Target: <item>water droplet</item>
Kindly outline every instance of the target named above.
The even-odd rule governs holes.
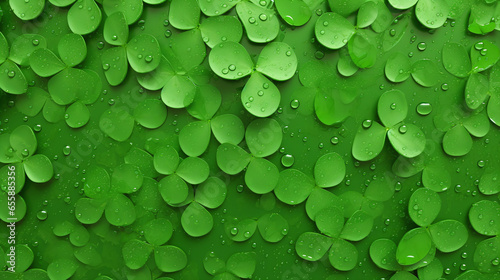
[[[261,21],[266,21],[267,19],[267,15],[265,14],[261,14],[260,13],[259,18]]]
[[[164,36],[167,38],[170,38],[172,34],[171,30],[167,30],[164,32]]]
[[[250,24],[254,24],[256,21],[254,17],[250,17],[248,20]]]
[[[244,186],[240,184],[240,186],[239,184],[236,188],[239,193],[243,192],[244,188]]]
[[[300,104],[299,100],[295,99],[291,101],[290,105],[292,109],[297,109],[300,105]]]
[[[481,51],[483,49],[484,45],[484,43],[482,42],[477,42],[474,46],[475,49],[479,51]]]
[[[391,111],[392,110],[395,110],[397,106],[396,103],[392,103],[390,106]]]
[[[399,127],[399,131],[401,134],[405,134],[407,131],[407,126],[405,125],[403,125]]]
[[[371,127],[372,123],[372,120],[364,120],[362,124],[363,128],[367,129]]]
[[[417,46],[418,50],[423,51],[427,50],[426,49],[426,43],[424,42],[420,42]]]
[[[64,147],[63,150],[63,154],[67,156],[70,155],[71,151],[71,147],[68,145]]]
[[[231,71],[235,71],[236,70],[236,66],[234,64],[230,64],[232,65],[229,65],[228,69]]]
[[[42,210],[37,213],[37,218],[41,221],[43,221],[47,219],[48,215],[46,211],[44,210]]]
[[[292,166],[294,163],[294,159],[293,155],[287,154],[286,154],[282,156],[281,161],[282,165],[287,168]]]
[[[425,116],[429,115],[432,111],[432,106],[431,104],[426,102],[421,102],[423,103],[418,104],[417,109],[417,113],[423,116]]]
[[[483,160],[479,160],[477,163],[478,167],[483,168],[485,166],[485,162]]]
[[[331,138],[330,142],[334,145],[338,144],[339,142],[339,138],[335,136]]]

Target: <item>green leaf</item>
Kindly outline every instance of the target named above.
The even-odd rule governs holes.
[[[332,152],[319,157],[314,167],[314,176],[316,183],[316,185],[322,188],[327,188],[335,186],[342,182],[346,174],[346,165],[343,159],[338,153]]]
[[[312,221],[315,221],[317,216],[319,212],[327,208],[332,207],[336,207],[342,210],[344,206],[340,198],[328,191],[324,189],[318,188],[314,188],[306,202],[305,209],[308,216]]]
[[[0,64],[4,63],[6,61],[9,56],[9,46],[7,41],[5,37],[1,31],[0,34]],[[12,50],[10,51],[12,52],[16,52],[17,50],[16,51]],[[17,38],[23,38],[21,36]],[[17,40],[14,41],[14,42],[15,43]]]
[[[229,143],[235,145],[239,144],[243,140],[245,131],[244,124],[238,116],[231,114],[226,114],[220,115],[210,121],[212,131],[215,137],[221,144],[225,143]]]
[[[341,234],[344,223],[344,217],[343,213],[341,209],[337,207],[327,207],[317,212],[315,216],[315,220],[317,228],[324,234],[330,237],[337,237]]]
[[[49,0],[49,2],[55,6],[60,7],[67,7],[77,1],[75,0]]]
[[[188,71],[201,64],[204,60],[206,56],[206,47],[204,42],[202,39],[202,35],[200,29],[194,29],[189,31],[183,32],[172,36],[170,47],[177,58],[183,58],[178,62],[184,67],[184,71]],[[172,62],[168,56],[167,58]]]
[[[261,158],[253,158],[250,162],[245,173],[245,182],[248,188],[253,192],[257,194],[263,194],[271,192],[276,186],[278,182],[279,175],[279,171],[277,167],[271,162],[265,159]]]
[[[431,28],[438,28],[442,26],[445,22],[449,13],[450,13],[450,9],[448,5],[446,0],[419,0],[416,6],[415,11],[417,19],[426,27]]]
[[[474,256],[474,264],[478,269],[480,271],[484,273],[491,273],[498,272],[499,269],[497,264],[498,260],[498,252],[500,249],[500,239],[499,236],[487,239],[480,242],[475,249]],[[483,277],[487,280],[487,275]],[[478,277],[474,279],[479,279]]]
[[[111,225],[118,226],[127,226],[132,224],[136,219],[136,213],[134,205],[130,199],[126,196],[122,194],[116,194],[110,198],[106,205],[105,212],[105,216],[107,220]]]
[[[68,11],[67,18],[69,27],[73,33],[83,35],[89,34],[95,31],[99,26],[101,22],[102,18],[102,14],[100,9],[97,5],[94,0],[78,0],[77,4],[72,6]],[[108,0],[105,2],[113,2]]]
[[[351,216],[345,224],[343,229],[340,235],[341,238],[351,241],[359,241],[363,239],[368,236],[372,229],[373,225],[373,218],[369,214],[362,210],[358,210]]]
[[[47,273],[50,279],[53,280],[63,280],[71,278],[78,268],[79,266],[74,260],[61,258],[54,261],[49,264],[47,268]]]
[[[169,80],[176,75],[174,70],[172,66],[168,60],[163,55],[160,60],[159,66],[154,70],[150,72],[146,73],[137,73],[137,80],[140,85],[146,89],[151,90],[158,90],[162,89]]]
[[[338,14],[334,13],[325,13],[320,16],[316,22],[315,27],[315,33],[316,37],[321,44],[326,47],[332,49],[338,49],[346,45],[351,38],[355,33],[355,29],[353,25],[346,19],[342,16]]]
[[[199,0],[198,3],[200,7],[202,12],[206,15],[210,17],[222,15],[231,9],[242,0]]]
[[[21,66],[28,66],[30,57],[34,51],[39,49],[43,49],[47,47],[47,43],[45,37],[38,34],[23,34],[15,38],[10,49],[9,59]],[[0,64],[6,59],[2,59],[2,56],[7,56],[0,54]],[[1,52],[8,53],[8,49]],[[4,46],[7,47],[6,41]]]
[[[32,129],[26,125],[20,125],[14,129],[10,135],[10,145],[16,153],[19,158],[23,158],[30,157],[34,155],[37,148],[37,140]]]
[[[351,38],[348,43],[348,48],[351,58],[356,65],[360,68],[370,68],[374,66],[378,53],[377,49],[365,33],[356,33]]]
[[[345,17],[346,17],[351,14],[358,10],[365,1],[363,0],[328,0],[329,7],[330,7],[332,11],[337,13]]]
[[[197,86],[186,76],[180,75],[176,75],[169,79],[163,88],[161,94],[161,98],[164,103],[169,107],[177,109],[186,107],[193,103],[193,102],[198,90]]]
[[[342,122],[348,117],[350,113],[350,109],[347,105],[342,99],[341,95],[345,94],[345,92],[341,90],[336,89],[320,90],[322,89],[316,91],[314,103],[314,107],[316,115],[321,122],[326,125],[334,125],[338,124]]]
[[[202,21],[200,25],[200,29],[203,40],[211,49],[218,44],[227,41],[236,42],[240,42],[243,34],[243,28],[240,21],[234,16],[222,15],[223,16],[210,17]]]
[[[494,236],[500,234],[500,205],[496,201],[482,200],[478,202],[473,204],[469,212],[469,219],[472,226],[477,232],[483,235],[490,236]]]
[[[280,26],[278,18],[275,13],[274,9],[268,9],[254,4],[247,1],[241,1],[236,6],[236,11],[245,28],[246,33],[249,40],[256,43],[265,43],[274,40],[278,35]]]
[[[143,0],[103,0],[103,8],[108,17],[117,12],[122,12],[125,16],[128,25],[130,25],[137,21],[141,15],[143,11]]]
[[[411,218],[416,224],[422,227],[426,227],[430,225],[435,219],[438,215],[441,209],[441,200],[439,196],[435,191],[429,190],[425,188],[420,188],[413,192],[409,200],[408,211]]]
[[[16,262],[15,271],[18,273],[22,273],[28,269],[32,264],[34,259],[34,254],[32,250],[27,246],[29,245],[21,244],[17,244],[15,247],[16,258]]]
[[[275,153],[279,148],[281,144],[283,135],[280,125],[275,119],[257,119],[251,122],[247,127],[245,134],[245,139],[249,149],[252,154],[257,157],[266,157],[271,155]]]
[[[414,6],[418,1],[419,0],[390,0],[388,1],[394,8],[402,10],[408,9]]]
[[[392,171],[398,176],[404,178],[408,178],[418,173],[424,169],[425,165],[425,160],[423,155],[422,154],[418,156],[413,158],[407,158],[401,155],[397,158],[392,167]]]
[[[241,100],[246,110],[255,116],[264,118],[270,116],[278,109],[281,99],[281,95],[278,88],[267,78],[258,72],[254,72],[243,89],[241,95]]]
[[[277,11],[285,22],[292,26],[301,26],[307,23],[311,17],[312,13],[311,10],[303,0],[276,0],[275,3]]]
[[[462,45],[455,43],[446,43],[443,45],[442,54],[443,64],[446,70],[453,75],[460,78],[467,77],[472,68],[470,60],[466,50]]]
[[[111,86],[116,86],[120,84],[124,81],[128,71],[127,53],[125,47],[113,47],[115,48],[110,48],[104,51],[103,55],[101,57],[102,66],[105,75],[108,82]]]
[[[385,74],[388,80],[395,83],[405,82],[410,76],[411,70],[411,64],[410,60],[407,56],[400,53],[396,53],[387,59],[385,67]]]
[[[486,170],[480,178],[478,188],[481,193],[485,195],[492,195],[496,194],[500,192],[500,185],[499,176],[497,171],[493,169],[488,169],[490,170]]]
[[[123,109],[117,107],[115,108],[109,109],[102,114],[99,121],[99,128],[107,135],[118,142],[122,142],[128,139],[132,133],[134,126],[134,120],[132,116],[128,112]]]
[[[118,166],[114,169],[111,178],[111,187],[113,191],[120,193],[125,193],[129,194],[137,191],[142,185],[144,177],[139,168],[139,167],[134,165],[125,163]]]
[[[227,263],[227,270],[237,276],[241,278],[251,278],[255,270],[256,266],[256,252],[241,252],[232,255],[228,258]]]
[[[303,232],[298,238],[295,244],[296,253],[303,259],[309,261],[317,261],[321,259],[327,252],[330,248],[333,242],[329,237],[317,233],[311,232]]]
[[[141,73],[145,73],[150,72],[154,70],[159,66],[162,56],[159,44],[157,40],[154,36],[147,34],[140,34],[131,39],[126,48],[127,52],[127,57],[130,65],[132,69],[136,72]]]
[[[164,218],[160,218],[152,220],[146,224],[144,232],[144,236],[147,242],[154,246],[158,246],[163,244],[167,242],[171,237],[173,232],[173,228],[171,222]]]
[[[42,12],[44,8],[45,2],[44,0],[37,0],[23,1],[9,0],[10,7],[16,16],[22,20],[26,21],[34,19],[38,17]]]
[[[128,268],[133,269],[138,269],[143,267],[149,258],[151,253],[153,249],[152,246],[142,241],[136,239],[132,239],[125,243],[122,248],[122,253],[125,264]]]
[[[483,71],[488,69],[497,63],[500,58],[500,48],[491,42],[487,40],[483,40],[476,43],[471,49],[471,53],[472,71],[476,73]],[[481,46],[477,48],[476,46]]]
[[[158,189],[162,197],[167,204],[171,205],[175,205],[179,204],[183,202],[188,198],[189,192],[189,188],[185,181],[180,177],[175,174],[165,177],[159,181]]]
[[[207,84],[198,87],[193,102],[186,108],[189,114],[194,117],[200,120],[207,120],[211,119],[218,110],[221,104],[222,99],[220,91],[213,85]],[[213,123],[212,128],[213,130]]]
[[[386,133],[386,129],[376,122],[372,122],[372,125],[368,128],[361,127],[355,136],[353,143],[352,150],[352,154],[354,158],[360,161],[368,161],[373,159],[381,152],[383,148],[385,143]]]
[[[89,74],[82,70],[74,68],[67,68],[62,71],[50,79],[48,85],[48,90],[54,102],[60,105],[68,105],[76,101],[79,95],[84,95],[87,91],[91,89],[87,83],[89,79]]]
[[[170,5],[169,16],[169,21],[172,25],[174,27],[181,30],[189,30],[194,28],[198,26],[200,17],[200,8],[196,0],[172,0]]]
[[[195,195],[195,201],[207,208],[213,209],[217,208],[222,205],[226,197],[227,192],[227,188],[225,183],[220,179],[216,177],[210,177],[197,187]]]
[[[451,181],[452,179],[450,174],[442,165],[438,164],[432,164],[425,167],[422,173],[422,183],[424,187],[433,191],[438,192],[442,192],[447,190],[451,185]]]
[[[182,150],[186,155],[194,157],[199,156],[205,152],[209,144],[210,140],[211,133],[210,124],[206,121],[196,121],[190,123],[183,128],[182,129],[179,134],[179,143]]]
[[[431,60],[423,59],[414,63],[412,67],[412,72],[411,74],[414,80],[419,84],[424,87],[431,87],[435,85],[438,81],[440,75],[436,66]]]
[[[489,118],[495,125],[500,126],[500,95],[498,94],[493,94],[489,100],[488,102],[487,109],[487,113]]]
[[[483,74],[479,73],[473,73],[468,78],[465,90],[465,100],[468,107],[473,110],[477,109],[481,106],[488,96],[488,79]]]
[[[429,231],[436,248],[442,252],[447,253],[455,251],[459,249],[464,246],[468,238],[468,232],[466,227],[461,223],[457,221],[453,220],[444,220],[434,224],[429,227]]]
[[[7,93],[12,94],[21,94],[25,93],[28,89],[28,83],[25,76],[21,70],[16,64],[9,60],[0,65],[0,89]]]
[[[388,130],[388,137],[394,149],[400,154],[406,157],[410,158],[415,157],[419,155],[424,151],[426,143],[426,139],[424,134],[421,129],[416,126],[412,124],[400,124]]]
[[[61,59],[68,67],[73,67],[83,62],[86,57],[87,53],[87,47],[84,39],[81,35],[73,34],[66,34],[59,40],[58,47],[58,52]]]
[[[371,27],[375,32],[380,33],[384,31],[388,30],[392,23],[395,23],[393,19],[394,19],[391,10],[389,10],[384,1],[376,1],[377,6],[378,10],[378,15],[376,20],[372,23]],[[394,40],[391,40],[391,42],[395,43],[399,42],[400,38],[397,37],[401,36],[402,38],[402,35],[397,35],[399,36],[394,36]]]
[[[129,35],[129,30],[125,16],[123,13],[118,11],[108,16],[104,24],[103,35],[106,42],[112,45],[118,46],[122,46],[127,44]]]
[[[52,164],[46,155],[38,154],[30,157],[24,160],[24,167],[26,174],[30,180],[36,183],[44,183],[50,180],[54,173]]]
[[[206,271],[211,275],[216,275],[224,272],[226,268],[226,265],[224,261],[219,258],[214,255],[216,254],[211,253],[206,256],[203,260],[203,265]]]
[[[253,219],[246,219],[239,221],[236,218],[225,223],[225,230],[227,235],[234,241],[238,242],[242,242],[247,240],[251,238],[255,232],[257,228],[257,221]],[[225,265],[222,263],[223,267]]]
[[[103,91],[102,90],[103,84],[99,74],[92,70],[88,69],[82,69],[85,73],[81,75],[84,76],[87,83],[86,87],[81,87],[77,92],[77,98],[83,103],[87,105],[95,103],[100,96]]]
[[[228,143],[224,143],[219,146],[217,150],[216,158],[218,167],[224,172],[230,175],[235,175],[241,172],[249,163],[251,159],[251,155],[244,150],[240,147],[236,145]]]
[[[178,247],[170,245],[165,245],[167,246],[156,247],[154,251],[155,261],[157,267],[161,271],[169,273],[179,271],[183,269],[187,266],[187,256],[183,250]]]
[[[423,259],[428,254],[432,247],[432,241],[430,236],[424,228],[416,228],[409,231],[403,236],[398,245],[396,252],[396,258],[399,264],[404,265],[411,265],[416,263]]]
[[[377,5],[375,2],[371,1],[367,1],[361,5],[357,14],[357,24],[358,28],[365,28],[371,25],[376,19],[378,15],[378,10]]]
[[[369,254],[373,262],[379,267],[386,270],[395,271],[400,270],[401,268],[396,259],[396,251],[397,247],[395,243],[391,240],[387,239],[376,239],[370,246],[369,250]]]
[[[342,47],[344,48],[341,48],[339,54],[339,58],[337,66],[337,70],[338,70],[340,74],[346,77],[349,77],[353,75],[359,70],[358,66],[356,66],[352,60],[346,47]]]
[[[54,75],[64,69],[66,66],[53,52],[48,49],[42,48],[43,49],[38,49],[33,52],[30,57],[30,65],[33,71],[38,75],[42,77],[49,77]]]
[[[378,28],[375,28],[377,21],[372,24],[372,28],[377,32],[385,31],[382,38],[382,44],[383,50],[387,52],[387,51],[391,50],[399,43],[406,33],[411,18],[410,14],[403,14],[399,16],[397,21],[392,19],[392,13],[390,12],[382,1],[378,1],[379,9],[379,18],[381,17],[380,12],[381,7],[387,12],[386,16],[388,20],[387,28],[383,29],[380,26],[379,28],[383,30],[375,30]],[[386,25],[382,25],[383,28]]]
[[[404,93],[398,90],[391,90],[383,93],[379,98],[377,107],[378,115],[383,125],[387,127],[392,127],[401,122],[405,119],[408,113],[408,105]]]
[[[336,269],[342,271],[349,271],[353,269],[358,262],[358,250],[353,244],[349,242],[339,238],[334,238],[333,242],[329,251],[329,260],[331,265]]]
[[[213,47],[213,48],[209,55],[209,63],[212,70],[216,74],[222,78],[232,80],[240,79],[248,75],[252,72],[253,62],[250,56],[244,47],[238,43],[234,42],[223,42]],[[249,3],[244,5],[250,5]]]
[[[177,152],[178,151],[171,147],[161,147],[157,149],[154,155],[154,166],[156,170],[161,174],[168,175],[173,174],[177,168],[179,163],[179,156]]]
[[[260,217],[257,222],[259,231],[263,239],[268,242],[275,243],[281,241],[284,237],[288,233],[289,227],[287,220],[278,213],[273,213],[269,214],[266,214]]]
[[[96,165],[91,165],[86,170],[86,179],[83,186],[84,191],[85,195],[91,198],[101,198],[107,195],[110,188],[110,184],[111,180],[109,175],[107,171],[103,168]]]
[[[443,142],[443,148],[446,154],[453,156],[462,156],[468,154],[472,148],[473,142],[471,137],[468,131],[461,125],[457,125],[451,129],[444,135]]]
[[[463,125],[472,136],[479,137],[483,137],[487,135],[490,130],[490,123],[488,118],[485,112],[483,111],[473,115],[464,120]]]
[[[438,258],[434,258],[427,266],[417,269],[418,278],[421,280],[441,279],[443,272],[443,266],[441,262]]]
[[[167,117],[167,109],[163,103],[163,102],[157,99],[146,99],[139,103],[134,110],[134,117],[137,122],[145,128],[154,129],[158,128],[163,125]]]
[[[199,184],[203,182],[208,178],[209,174],[209,165],[204,159],[195,157],[188,157],[181,161],[175,173],[188,183],[193,184]]]
[[[8,193],[13,191],[17,194],[22,190],[25,184],[26,176],[24,169],[24,165],[21,161],[17,163],[9,164],[4,166],[0,168],[0,185],[2,188],[2,190]],[[16,182],[13,186],[12,181]],[[9,184],[10,181],[10,186]]]
[[[90,118],[90,112],[87,107],[86,105],[79,101],[77,101],[69,106],[66,110],[66,123],[72,128],[79,128],[87,124]]]
[[[485,280],[485,276],[476,270],[467,270],[459,275],[455,280]]]
[[[46,120],[50,123],[56,123],[60,121],[64,118],[65,111],[65,107],[57,104],[53,101],[51,99],[47,99],[43,108],[43,115],[45,119]]]
[[[182,214],[181,219],[181,223],[183,228],[187,234],[193,237],[199,237],[208,234],[212,230],[213,226],[213,218],[211,214],[202,206],[196,202],[192,202],[185,210]]]
[[[17,110],[22,113],[29,117],[33,117],[37,115],[42,109],[46,102],[49,98],[49,94],[44,90],[40,88],[36,87],[30,87],[26,93],[16,96],[16,106]]]
[[[281,42],[273,42],[266,45],[262,50],[259,56],[255,69],[265,75],[275,80],[280,81],[284,81],[288,80],[293,77],[297,69],[297,58],[294,51],[288,44]]]
[[[26,213],[27,208],[26,203],[22,197],[18,193],[14,196],[8,196],[7,192],[2,191],[0,194],[0,208],[0,219],[6,223],[17,222],[21,221],[24,217]],[[13,216],[9,209],[10,207],[8,203],[13,200],[9,197],[14,197],[16,202],[15,207],[15,212]]]
[[[398,271],[388,280],[419,280],[415,275],[407,271]]]
[[[286,169],[280,172],[278,183],[274,191],[277,198],[284,203],[291,205],[296,205],[301,203],[306,200],[311,193],[314,187],[314,181],[301,171],[294,169]]]
[[[104,211],[105,206],[105,202],[95,199],[84,198],[80,198],[75,205],[75,215],[78,221],[83,224],[94,224],[98,222],[101,218]]]

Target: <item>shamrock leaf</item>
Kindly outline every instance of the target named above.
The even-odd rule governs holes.
[[[247,279],[251,278],[256,268],[256,254],[253,252],[240,252],[234,254],[230,256],[226,262],[217,257],[212,253],[203,259],[203,263],[205,270],[211,275],[215,276],[214,280],[215,279]]]
[[[364,121],[362,127],[358,131],[354,139],[352,150],[353,157],[361,161],[368,161],[376,157],[383,149],[385,142],[385,135],[387,135],[391,144],[396,151],[405,157],[410,158],[416,157],[424,151],[426,142],[424,134],[418,127],[412,124],[404,124],[403,122],[407,115],[407,102],[403,93],[398,90],[392,90],[383,93],[379,99],[377,109],[380,120],[386,127],[382,126],[376,122],[369,120]]]
[[[2,32],[0,32],[0,89],[7,93],[14,94],[22,94],[26,92],[28,88],[28,84],[25,76],[21,70],[18,66],[12,59],[13,58],[8,59],[9,55],[9,48],[8,43]],[[14,53],[14,60],[18,60],[16,58],[15,51],[10,51]]]
[[[416,5],[415,10],[417,19],[419,20],[421,24],[428,28],[439,28],[444,24],[447,19],[450,12],[450,8],[447,0],[389,0],[389,2],[394,8],[403,10],[408,9]]]

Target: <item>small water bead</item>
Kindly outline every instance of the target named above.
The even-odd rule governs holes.
[[[37,213],[37,218],[41,221],[43,221],[47,219],[48,215],[46,211],[44,210],[42,210]]]
[[[411,44],[415,42],[416,40],[416,36],[414,35],[410,38],[410,42]]]
[[[333,137],[332,137],[330,141],[333,145],[337,145],[339,142],[339,138],[335,136]]]
[[[423,51],[425,51],[427,46],[425,42],[420,42],[417,46],[418,50]]]
[[[108,102],[109,105],[111,106],[115,104],[115,100],[113,99],[109,99]]]
[[[286,54],[286,56],[291,56],[292,54],[292,52],[291,51],[287,51]]]
[[[258,96],[263,96],[264,95],[264,91],[260,90],[257,92]]]
[[[321,149],[325,146],[324,145],[321,141],[321,143],[319,143],[318,148]]]
[[[63,150],[63,154],[67,156],[70,155],[71,151],[71,147],[68,145],[64,147]]]
[[[390,36],[394,37],[396,34],[396,30],[395,29],[391,29],[389,32]]]
[[[23,157],[27,157],[29,155],[29,151],[26,149],[24,149],[21,153]]]
[[[295,99],[291,101],[290,105],[292,109],[297,109],[300,105],[300,104],[299,100]]]
[[[267,15],[265,14],[261,14],[260,13],[259,18],[261,21],[266,21],[267,19]]]
[[[316,59],[321,60],[323,57],[324,59],[325,54],[321,51],[317,50],[319,51],[314,52],[316,53],[314,54]]]
[[[494,259],[491,261],[492,266],[493,265],[494,266],[498,266],[500,263],[500,258],[498,257]]]
[[[480,52],[481,55],[484,56],[487,54],[488,49],[483,48]]]
[[[397,182],[395,186],[395,191],[399,192],[400,190],[401,192],[402,186],[401,182]]]
[[[477,163],[478,167],[483,168],[485,166],[485,162],[483,160],[479,160]],[[494,179],[496,179],[495,177]]]
[[[286,154],[281,157],[281,162],[283,166],[287,168],[291,167],[294,163],[294,159],[293,155],[287,154]]]
[[[38,124],[34,126],[33,130],[36,132],[40,132],[42,130],[42,126],[39,124]]]
[[[253,17],[250,17],[248,20],[250,24],[254,24],[256,21],[257,20]]]
[[[236,70],[236,66],[233,64],[232,64],[228,66],[228,69],[231,71],[235,71]]]
[[[323,13],[322,9],[318,9],[315,11],[317,16],[321,16]]]
[[[244,186],[240,184],[240,186],[239,184],[236,188],[239,193],[243,192],[244,188]]]
[[[8,74],[9,79],[10,78],[14,78],[16,74],[14,71],[9,71]]]
[[[103,64],[102,67],[104,71],[106,71],[110,69],[110,65],[106,63],[107,64]]]
[[[482,42],[477,42],[474,46],[474,47],[476,50],[481,51],[484,47],[484,43]]]
[[[363,128],[367,129],[371,127],[372,123],[372,120],[364,120],[362,124]]]
[[[463,259],[466,259],[468,255],[467,252],[463,252],[461,256]]]
[[[449,85],[447,83],[443,83],[441,86],[441,88],[443,91],[447,91],[449,89]]]
[[[461,264],[460,266],[460,270],[463,271],[465,271],[467,269],[467,265],[465,264]]]
[[[172,35],[172,31],[170,30],[166,30],[164,33],[164,35],[166,38],[170,38]]]
[[[407,131],[407,126],[405,125],[403,125],[399,127],[399,131],[401,134],[405,134]]]
[[[397,106],[396,103],[392,103],[390,106],[391,111],[392,110],[395,110]]]
[[[231,235],[235,236],[236,235],[238,234],[238,229],[235,227],[230,230]]]
[[[408,56],[411,58],[412,56],[413,58],[413,52],[409,52]]]
[[[422,116],[426,116],[430,114],[432,111],[432,106],[431,104],[426,102],[423,102],[417,105],[417,113]]]
[[[305,142],[307,142],[308,138],[306,135],[305,137],[303,137],[302,141]]]
[[[323,23],[323,27],[324,25],[325,27],[329,25],[329,22],[328,21],[324,21]]]
[[[450,268],[446,268],[444,271],[445,274],[447,275],[451,274],[451,269]]]
[[[455,192],[459,193],[461,191],[462,187],[461,185],[456,185],[454,189],[455,191]]]
[[[253,242],[251,246],[253,246],[251,247],[255,249],[257,246],[258,245],[254,242],[254,244]]]
[[[269,84],[267,83],[263,83],[263,87],[264,89],[268,89],[269,88]]]
[[[153,57],[150,55],[149,55],[145,57],[145,61],[148,63],[152,62],[153,61]]]

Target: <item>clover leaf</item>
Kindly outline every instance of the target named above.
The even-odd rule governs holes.
[[[11,48],[9,57],[9,48],[8,43],[2,32],[0,32],[0,89],[8,93],[13,94],[21,94],[25,93],[28,89],[28,84],[25,76],[15,61],[20,61],[16,55],[17,47],[15,52],[13,48]],[[16,41],[13,43],[17,43]]]
[[[256,267],[256,252],[239,252],[232,255],[228,258],[227,262],[225,262],[219,258],[212,252],[207,256],[203,259],[203,265],[207,273],[215,277],[212,279],[250,279],[255,271]]]
[[[403,82],[408,79],[410,75],[413,77],[414,81],[424,87],[431,87],[435,85],[438,81],[439,73],[435,63],[430,60],[425,59],[416,61],[415,63],[411,64],[410,59],[406,56],[400,53],[396,53],[388,59],[385,66],[385,74],[388,80],[392,82],[397,83]]]
[[[241,96],[241,100],[245,109],[253,115],[259,117],[267,117],[273,114],[278,108],[281,99],[281,95],[278,88],[265,76],[278,81],[285,81],[292,78],[297,68],[297,58],[293,50],[288,44],[281,42],[275,42],[267,44],[262,50],[255,66],[250,56],[244,47],[238,43],[232,42],[224,42],[214,47],[210,53],[209,58],[209,63],[212,70],[221,78],[231,80],[238,80],[251,74],[250,78],[243,89]]]
[[[416,126],[412,124],[405,124],[403,120],[407,117],[408,107],[405,95],[400,90],[391,90],[382,94],[379,99],[377,109],[380,120],[385,127],[374,121],[369,120],[365,120],[355,136],[352,149],[352,153],[355,159],[362,161],[369,161],[376,157],[383,149],[385,142],[386,134],[392,146],[398,153],[408,158],[412,158],[421,154],[424,150],[426,142],[424,133]]]
[[[267,213],[257,219],[251,218],[239,220],[238,218],[229,219],[225,224],[225,230],[228,237],[232,240],[238,242],[242,242],[251,238],[257,229],[264,240],[271,243],[276,243],[280,241],[288,234],[289,226],[288,221],[283,216],[278,213]]]
[[[432,28],[432,29],[441,27],[445,23],[451,11],[447,0],[389,0],[389,2],[395,9],[405,10],[415,6],[415,13],[417,18],[421,24],[428,28]]]
[[[441,200],[438,194],[431,190],[425,188],[421,188],[414,191],[409,200],[408,210],[410,218],[420,227],[408,231],[401,239],[397,247],[396,254],[397,262],[402,265],[413,265],[424,259],[435,248],[444,253],[452,252],[457,250],[464,246],[468,238],[468,233],[466,227],[461,223],[455,220],[443,220],[433,224],[441,209]]]
[[[217,164],[222,171],[230,175],[235,175],[247,168],[245,174],[245,181],[249,189],[255,193],[260,194],[268,193],[274,190],[278,182],[279,172],[277,167],[271,162],[264,158],[273,154],[279,149],[282,139],[282,134],[280,125],[275,119],[259,119],[255,120],[249,124],[245,132],[245,140],[251,154],[250,154],[240,147],[232,143],[223,143],[218,147],[216,156]]]

